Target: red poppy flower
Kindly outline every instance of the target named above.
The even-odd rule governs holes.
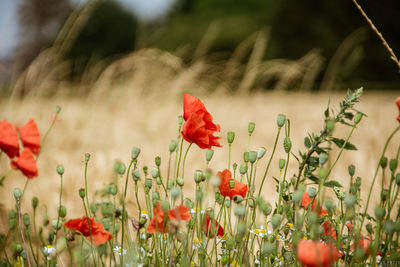
[[[85,216],[81,217],[83,218],[77,219],[72,219],[66,222],[65,225],[68,228],[78,231],[90,241],[90,239],[95,246],[103,244],[108,240],[112,239],[112,234],[104,229],[104,228],[103,224],[95,221],[94,218],[88,218]],[[90,224],[90,230],[89,227],[88,220]]]
[[[397,118],[397,119],[400,123],[400,97],[398,97],[396,101],[397,106],[399,110],[399,114]]]
[[[331,237],[332,238],[335,240],[337,239],[337,236],[335,228],[333,227],[329,221],[324,221],[326,222],[322,223],[322,226],[324,230],[322,234],[322,235]]]
[[[25,126],[21,127],[18,127],[17,129],[20,135],[20,137],[24,145],[24,147],[30,148],[33,153],[37,155],[38,155],[40,148],[40,134],[36,124],[34,120],[30,119]]]
[[[311,204],[311,209],[315,212],[318,212],[319,210],[319,216],[324,216],[327,214],[327,210],[326,209],[322,209],[320,205],[319,206],[319,201],[316,201],[316,198],[313,198],[312,203],[311,202],[311,198],[309,196],[307,192],[306,191],[303,195],[302,201],[300,205],[300,207],[307,209],[310,207],[310,202]]]
[[[177,206],[175,209],[172,209],[167,212],[168,217],[167,215],[166,217],[161,207],[160,203],[158,203],[153,211],[154,216],[152,220],[146,228],[148,233],[152,234],[156,232],[166,233],[167,231],[167,224],[169,219],[174,220],[179,220],[188,221],[191,219],[191,215],[187,212],[190,210],[186,207],[182,205]]]
[[[182,127],[182,131],[181,133],[184,139],[189,142],[193,142],[197,144],[201,149],[210,148],[213,146],[221,147],[218,140],[220,138],[213,135],[215,132],[220,130],[220,126],[213,123],[212,120],[212,116],[208,112],[205,107],[203,103],[198,99],[188,94],[184,94],[184,116],[185,122]]]
[[[306,240],[302,240],[298,243],[297,252],[297,257],[300,262],[304,265],[308,267],[317,267],[322,266],[324,267],[329,266],[338,259],[339,253],[334,245],[327,243],[319,241]]]
[[[215,236],[215,230],[218,231],[216,232],[217,236],[222,237],[224,236],[224,230],[216,220],[214,219],[211,220],[208,214],[208,211],[206,211],[203,221],[203,222],[202,226],[204,234],[210,238],[214,238]],[[216,228],[214,229],[210,228],[210,223],[215,225]]]
[[[19,147],[18,136],[16,131],[12,124],[11,124],[5,120],[1,121],[0,122],[0,149],[5,152],[8,156],[10,158],[14,158],[14,157],[19,155]]]
[[[239,195],[245,198],[248,191],[249,191],[249,187],[246,185],[240,182],[235,180],[235,185],[233,189],[231,189],[229,185],[229,181],[232,179],[232,175],[230,171],[226,169],[222,172],[218,172],[218,176],[221,178],[221,182],[219,188],[220,192],[222,196],[229,197],[231,200],[235,195]]]
[[[358,249],[363,249],[366,255],[368,255],[370,254],[370,250],[369,247],[371,243],[371,239],[368,237],[361,235],[360,236],[358,242]],[[381,250],[380,252],[378,249],[377,254],[377,255],[382,256]],[[352,250],[354,250],[354,245],[353,245],[349,248]]]
[[[11,165],[13,168],[17,168],[29,179],[34,177],[38,175],[38,170],[36,165],[36,161],[33,154],[29,148],[25,148],[18,158],[17,159],[12,161]]]

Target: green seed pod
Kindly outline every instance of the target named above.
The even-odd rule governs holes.
[[[198,170],[197,169],[194,173],[194,180],[197,184],[203,181],[203,177],[201,176],[203,176],[202,171]]]
[[[265,242],[263,247],[262,250],[262,254],[266,256],[268,256],[275,253],[276,248],[276,244],[275,243],[271,243],[272,241],[271,239],[271,242]]]
[[[296,190],[293,194],[293,202],[297,204],[299,204],[302,200],[304,193],[304,192],[300,190]]]
[[[24,215],[23,213],[22,219],[25,226],[25,227],[29,227],[30,225],[30,218],[29,214],[25,213]]]
[[[141,151],[140,148],[134,147],[133,146],[131,153],[131,158],[132,160],[136,160],[138,157]]]
[[[243,197],[239,195],[235,195],[233,198],[233,201],[237,204],[241,203],[243,201]]]
[[[351,177],[354,176],[355,172],[355,166],[353,165],[349,165],[348,168],[348,172]]]
[[[313,198],[317,195],[317,191],[316,188],[312,187],[311,186],[308,190],[308,192],[307,192],[309,197],[312,198]]]
[[[111,222],[110,218],[103,218],[101,221],[101,222],[103,225],[105,229],[105,230],[109,231],[111,226]]]
[[[146,224],[147,220],[145,217],[141,217],[139,220],[139,228],[145,227],[143,226]]]
[[[277,125],[279,128],[283,127],[286,121],[286,116],[282,114],[278,114],[277,119]]]
[[[229,144],[232,144],[235,138],[235,133],[230,131],[230,132],[227,133],[227,139]]]
[[[400,173],[397,173],[395,178],[396,182],[397,185],[400,186]]]
[[[394,172],[397,168],[398,163],[396,159],[391,159],[389,163],[389,167],[392,172]]]
[[[248,132],[250,136],[254,131],[255,127],[255,123],[254,122],[250,122],[248,125]]]
[[[362,179],[359,177],[357,177],[355,181],[355,184],[359,189],[362,183]]]
[[[90,159],[91,155],[89,153],[85,153],[85,163],[87,164]]]
[[[249,152],[244,152],[243,157],[244,157],[244,161],[245,163],[249,162]]]
[[[354,184],[353,183],[350,187],[350,193],[354,195],[356,194],[358,190],[358,186]]]
[[[224,201],[224,197],[223,196],[219,194],[219,192],[216,192],[216,201],[219,205],[222,205]],[[218,193],[218,196],[217,194]]]
[[[228,256],[224,254],[224,255],[221,256],[220,262],[222,266],[228,265],[229,261],[229,260]]]
[[[147,178],[145,181],[145,187],[149,189],[151,189],[153,184],[151,179]]]
[[[263,147],[262,147],[258,149],[257,154],[257,159],[261,159],[265,154],[266,153],[266,149]]]
[[[329,199],[328,198],[325,202],[325,206],[328,210],[329,211],[334,211],[335,207],[335,204],[333,200]]]
[[[253,151],[250,151],[249,154],[249,159],[250,163],[253,163],[251,164],[255,163],[256,159],[257,161],[257,152]]]
[[[360,122],[363,116],[363,114],[359,112],[357,112],[354,117],[354,123],[357,124]]]
[[[158,155],[155,159],[155,163],[157,167],[160,167],[161,163],[161,159]]]
[[[33,209],[36,209],[38,205],[38,198],[37,197],[33,197],[32,200],[32,205]]]
[[[264,216],[268,216],[272,211],[272,208],[270,204],[266,203],[262,203],[261,205],[260,203],[260,208],[262,211],[264,215]]]
[[[174,140],[172,140],[169,145],[169,149],[170,153],[172,153],[176,150],[177,146],[177,142]]]
[[[172,187],[170,191],[171,193],[171,197],[174,199],[176,199],[178,196],[179,198],[180,192],[181,191],[179,187]]]
[[[229,238],[226,242],[226,248],[227,250],[231,250],[235,247],[235,243],[236,243],[234,239],[235,238]]]
[[[81,188],[80,190],[79,188],[79,195],[82,199],[85,198],[85,189]]]
[[[170,203],[166,200],[162,200],[161,203],[161,207],[164,213],[167,213],[170,207],[169,204]]]
[[[356,201],[356,197],[352,194],[346,194],[344,198],[344,204],[349,208],[355,205],[357,200]]]
[[[382,220],[384,217],[386,212],[384,208],[380,206],[376,206],[378,207],[375,207],[374,212],[375,216],[378,220]]]
[[[132,177],[133,181],[137,182],[138,181],[140,180],[141,176],[140,170],[136,168],[137,169],[132,170]]]
[[[237,232],[239,235],[243,235],[247,232],[247,228],[245,223],[241,222],[240,222],[237,227]]]
[[[230,189],[233,189],[235,186],[235,180],[234,179],[230,179],[229,181],[229,185]]]
[[[108,185],[107,188],[107,192],[110,193],[110,194],[115,196],[117,193],[117,186],[113,183],[112,183]]]
[[[110,202],[105,202],[101,204],[101,212],[104,217],[110,217],[114,216],[114,205]]]
[[[157,191],[156,191],[152,193],[152,200],[154,201],[155,200],[159,201],[160,199],[160,193]]]
[[[373,228],[371,223],[367,223],[369,224],[366,224],[365,228],[366,226],[366,229],[371,236],[373,233]]]
[[[395,224],[392,220],[388,220],[384,222],[384,224],[383,228],[387,235],[388,233],[389,235],[394,233],[395,229]]]
[[[15,200],[18,201],[21,199],[22,193],[21,189],[17,188],[15,188],[13,192],[14,194]]]
[[[324,168],[320,168],[318,171],[318,177],[323,180],[325,180],[327,177],[329,173],[329,171],[328,170]]]
[[[387,199],[389,195],[389,191],[387,189],[383,189],[381,192],[381,198],[382,202],[385,202]]]
[[[10,210],[8,213],[8,218],[11,219],[16,219],[17,215],[17,214],[14,210]]]
[[[321,153],[319,157],[319,164],[322,166],[327,162],[329,158],[328,154],[324,153]]]
[[[206,152],[206,160],[207,162],[211,161],[212,158],[214,154],[214,150],[210,149],[207,149]]]
[[[58,213],[61,218],[64,218],[66,216],[67,212],[67,210],[65,206],[60,206],[58,209]],[[95,212],[92,211],[93,215]],[[94,204],[93,202],[91,206]]]
[[[158,168],[153,168],[151,173],[153,178],[155,179],[159,177],[159,172]]]
[[[243,175],[247,173],[248,168],[247,164],[242,164],[240,167],[239,171],[241,175]]]
[[[234,210],[234,212],[235,216],[240,217],[244,217],[246,213],[246,208],[243,206],[236,206]]]
[[[16,227],[16,220],[14,219],[10,219],[8,220],[9,228],[10,230],[14,230]]]
[[[118,233],[120,229],[120,224],[121,223],[117,222],[115,224],[115,232]]]
[[[170,190],[174,185],[174,181],[170,179],[167,181],[167,189]]]
[[[184,185],[184,181],[183,178],[179,177],[176,179],[176,183],[181,187],[185,186]]]
[[[274,214],[271,219],[271,223],[274,229],[277,229],[279,226],[281,222],[282,218],[283,217],[279,214]]]
[[[380,160],[380,164],[381,168],[384,168],[382,169],[386,168],[388,160],[386,157],[382,157]]]
[[[292,144],[290,139],[287,135],[284,140],[283,145],[285,152],[288,153],[291,151]]]
[[[156,180],[157,185],[161,185],[162,183],[162,181],[160,177],[157,177]]]
[[[23,246],[21,244],[17,243],[16,242],[15,249],[16,253],[19,254],[23,251]]]
[[[57,172],[61,177],[64,173],[64,166],[62,165],[58,165],[56,169]]]
[[[279,159],[279,169],[282,170],[283,170],[284,167],[286,162],[284,159]]]

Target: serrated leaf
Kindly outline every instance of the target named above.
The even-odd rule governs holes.
[[[324,183],[324,186],[331,188],[338,187],[343,187],[340,183],[334,180],[330,180],[330,181]]]
[[[334,138],[331,140],[340,148],[342,148],[344,145],[344,149],[349,150],[357,150],[356,146],[349,142],[348,141],[345,145],[345,141],[344,139]]]

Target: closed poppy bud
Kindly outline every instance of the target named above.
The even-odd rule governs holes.
[[[8,213],[9,220],[10,219],[15,219],[17,215],[17,214],[14,210],[10,210]]]
[[[389,194],[388,190],[387,189],[383,189],[381,192],[381,198],[382,202],[385,202],[386,201]]]
[[[255,127],[255,123],[254,122],[250,122],[248,125],[248,132],[250,136],[254,131]]]
[[[237,227],[237,230],[238,234],[243,235],[246,233],[247,229],[246,224],[242,222],[240,222]]]
[[[228,250],[232,250],[234,248],[235,244],[235,240],[233,238],[229,238],[226,242],[226,249]]]
[[[271,223],[274,229],[276,229],[280,225],[282,217],[280,214],[274,214],[271,219]]]
[[[108,186],[108,190],[111,195],[115,196],[117,193],[117,186],[113,183],[112,183]]]
[[[382,168],[386,168],[388,159],[386,157],[382,157],[380,161],[380,165]]]
[[[356,197],[352,194],[346,194],[344,198],[344,204],[348,207],[352,207],[356,202]]]
[[[137,169],[132,170],[132,179],[136,182],[140,180],[141,174],[139,170],[140,169],[135,168]]]
[[[194,179],[196,183],[199,183],[203,181],[203,176],[202,171],[198,170],[196,170],[194,174]]]
[[[319,163],[321,166],[325,164],[329,158],[328,154],[324,153],[321,153],[319,157]]]
[[[389,167],[392,172],[394,172],[396,170],[398,163],[396,159],[391,159],[389,163]]]
[[[308,190],[308,192],[307,192],[309,197],[312,198],[313,198],[317,195],[317,191],[314,187],[310,187]]]
[[[298,190],[294,192],[293,195],[293,199],[294,203],[298,204],[299,203],[302,201],[304,193],[303,191]]]
[[[384,208],[380,206],[376,206],[378,207],[375,207],[374,212],[375,216],[378,220],[382,220],[384,217],[386,212]]]
[[[353,165],[349,165],[348,168],[348,172],[350,176],[354,176],[355,172],[355,166]]]
[[[267,150],[263,147],[262,147],[258,149],[257,154],[257,158],[260,159],[265,155],[266,151]]]
[[[90,156],[92,156],[88,153],[85,153],[85,163],[88,163],[89,159],[90,161]]]
[[[146,177],[147,177],[148,169],[147,165],[146,167],[145,165],[143,168],[143,171]]]
[[[155,159],[155,163],[157,167],[160,167],[161,163],[161,159],[158,155]]]
[[[30,223],[30,218],[29,214],[25,213],[24,215],[23,213],[22,219],[25,226],[25,227],[29,227]]]
[[[243,175],[247,173],[248,168],[247,164],[242,164],[240,167],[239,171],[241,175]]]
[[[67,212],[66,207],[64,206],[60,206],[58,209],[58,213],[61,218],[64,218],[66,216]]]
[[[65,174],[64,173],[64,166],[62,165],[58,165],[56,169],[58,174],[61,175]]]
[[[114,164],[114,171],[116,174],[123,175],[125,173],[126,169],[126,167],[124,163],[118,160]]]
[[[162,183],[162,181],[160,177],[157,177],[156,180],[157,185],[161,185]]]
[[[232,190],[235,186],[235,181],[236,180],[232,179],[230,180],[229,181],[229,186]]]
[[[174,140],[172,140],[169,145],[169,149],[170,153],[172,153],[176,150],[177,146],[177,142]]]
[[[160,200],[160,195],[158,191],[154,192],[152,194],[152,198],[153,202],[155,200],[158,200],[156,201]]]
[[[357,177],[355,181],[356,186],[359,188],[361,186],[362,182],[361,178],[359,177]]]
[[[333,211],[335,208],[335,204],[333,200],[329,199],[328,198],[325,202],[325,206],[329,211]]]
[[[81,188],[80,190],[79,188],[79,195],[82,199],[85,198],[85,189]]]
[[[167,181],[167,189],[170,190],[174,185],[174,181],[170,179]]]
[[[178,125],[181,126],[182,126],[183,122],[184,122],[184,120],[183,116],[179,115],[178,118]]]
[[[279,114],[277,117],[277,124],[279,128],[283,127],[286,121],[286,116],[282,114]]]
[[[257,152],[253,151],[250,151],[249,154],[249,159],[250,163],[255,163],[255,162],[257,159]]]
[[[152,172],[152,176],[155,180],[158,176],[159,178],[159,170],[157,168],[153,168],[151,174]]]
[[[399,187],[400,185],[400,173],[397,173],[396,176],[395,180],[396,178],[396,183]]]
[[[290,138],[287,136],[286,136],[283,143],[284,149],[286,153],[289,153],[291,150],[292,144]]]
[[[267,216],[272,212],[272,208],[270,204],[266,203],[262,203],[260,206],[261,209],[264,215]]]
[[[360,122],[363,116],[363,114],[359,112],[357,112],[354,117],[354,123],[357,124]]]
[[[105,202],[101,204],[101,212],[104,217],[112,217],[114,214],[114,205],[110,202]]]
[[[240,217],[244,217],[246,213],[246,208],[243,206],[237,206],[236,208],[235,206],[234,212],[235,216]]]
[[[229,144],[232,144],[234,140],[235,136],[235,133],[230,131],[230,132],[227,133],[227,139]]]
[[[372,224],[368,223],[366,226],[366,229],[371,236],[373,232],[373,229]]]
[[[182,191],[177,187],[172,187],[170,191],[171,192],[171,196],[174,200],[175,199],[180,195],[180,191]]]
[[[184,182],[183,178],[179,177],[176,179],[177,184],[182,187],[184,186]]]
[[[206,152],[206,160],[207,162],[211,161],[212,158],[214,154],[214,150],[210,149],[207,149]]]
[[[16,227],[16,220],[14,219],[9,219],[8,222],[10,230],[14,230]]]
[[[37,209],[36,208],[38,205],[38,198],[37,197],[33,197],[32,200],[32,205],[33,209]]]
[[[17,188],[15,189],[13,190],[15,191],[13,191],[15,199],[18,201],[21,199],[22,193],[21,189]]]
[[[95,214],[97,210],[98,206],[97,203],[92,203],[89,205],[90,211],[91,209],[92,214]],[[66,208],[64,207],[62,206],[62,208]],[[66,211],[65,209],[65,213],[66,215]],[[61,214],[60,216],[62,217]],[[65,215],[64,216],[65,218]]]
[[[244,161],[246,164],[249,160],[249,152],[244,152]]]
[[[138,157],[141,151],[140,148],[136,147],[133,147],[131,153],[131,158],[132,160],[136,160]]]
[[[282,170],[284,168],[285,164],[285,160],[283,159],[279,159],[279,169]]]

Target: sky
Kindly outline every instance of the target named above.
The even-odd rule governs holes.
[[[0,0],[0,59],[9,57],[18,41],[17,9],[21,0]],[[176,0],[116,0],[123,3],[123,5],[130,9],[140,18],[144,20],[152,20],[164,15],[171,8],[175,1]],[[80,2],[80,0],[72,0],[72,2]]]

